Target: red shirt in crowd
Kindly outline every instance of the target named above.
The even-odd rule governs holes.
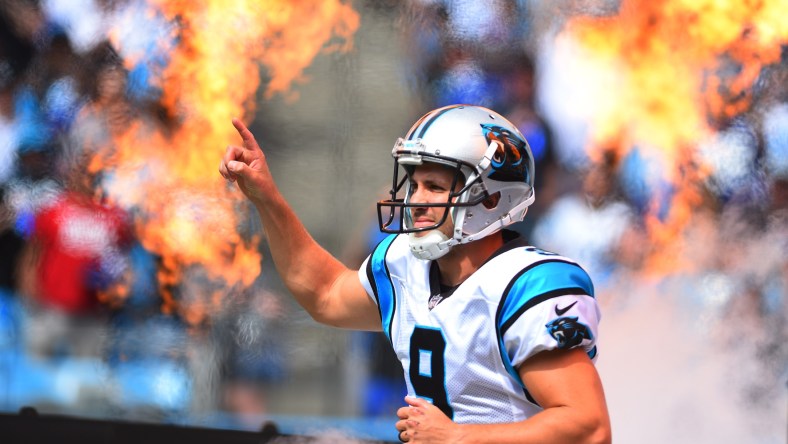
[[[117,266],[131,240],[131,227],[126,213],[121,209],[98,204],[89,197],[75,193],[66,192],[51,205],[41,210],[36,217],[33,236],[40,246],[40,260],[38,270],[38,293],[44,303],[71,313],[83,313],[94,309],[98,303],[96,295],[99,288],[117,278]]]

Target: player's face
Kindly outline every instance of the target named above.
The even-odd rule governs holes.
[[[444,203],[448,202],[455,171],[447,167],[433,163],[425,163],[415,168],[410,178],[411,204],[426,203]],[[414,207],[410,209],[414,227],[418,228],[433,225],[443,219],[446,208],[436,207]],[[454,227],[452,218],[447,216],[445,223],[436,228],[450,238]],[[457,183],[454,191],[460,190],[463,184]],[[423,236],[427,232],[417,232],[416,236]]]

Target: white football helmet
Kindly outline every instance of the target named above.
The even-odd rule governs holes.
[[[387,233],[410,233],[411,252],[420,259],[433,260],[445,255],[453,245],[467,243],[487,236],[513,223],[523,220],[529,206],[534,202],[534,161],[529,145],[519,130],[510,122],[496,112],[479,106],[463,105],[452,105],[431,111],[416,122],[404,138],[399,138],[392,151],[395,167],[390,199],[377,202],[380,230]],[[459,192],[450,192],[446,203],[427,203],[411,202],[410,182],[409,177],[415,167],[425,162],[433,162],[455,169],[456,173],[452,185],[463,184]],[[415,227],[411,215],[411,208],[440,207],[445,208],[443,217],[432,226]],[[436,229],[444,223],[449,216],[454,221],[454,230],[451,239]],[[414,232],[431,231],[426,235],[417,238]]]

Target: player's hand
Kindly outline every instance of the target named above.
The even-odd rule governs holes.
[[[242,139],[243,146],[232,145],[228,146],[219,166],[219,172],[226,179],[232,182],[236,182],[243,193],[251,200],[256,203],[261,202],[275,186],[264,155],[253,135],[240,119],[234,118],[232,122]]]
[[[416,444],[428,443],[432,444],[445,443],[456,443],[460,441],[459,430],[456,424],[439,409],[424,399],[406,395],[405,400],[408,405],[398,409],[397,413],[399,420],[395,425],[401,441]]]

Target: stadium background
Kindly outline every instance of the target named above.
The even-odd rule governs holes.
[[[225,145],[234,141],[229,118],[241,114],[260,140],[279,186],[316,240],[350,264],[358,264],[372,241],[373,206],[391,178],[390,146],[422,113],[436,106],[459,101],[487,105],[518,118],[544,157],[531,222],[520,227],[538,246],[574,256],[593,274],[603,312],[598,367],[605,386],[617,442],[786,442],[786,290],[788,283],[785,183],[788,178],[788,109],[786,93],[786,32],[779,22],[786,1],[766,1],[756,7],[729,2],[664,2],[664,7],[631,1],[490,2],[390,1],[322,2],[318,8],[294,2],[237,2],[231,11],[220,2],[204,2],[190,8],[178,2],[154,2],[160,15],[148,15],[143,2],[4,2],[7,26],[0,56],[3,91],[13,112],[4,113],[1,178],[6,216],[1,227],[30,242],[37,196],[61,193],[62,169],[95,170],[106,199],[129,211],[135,238],[120,260],[122,270],[136,273],[127,288],[116,295],[106,288],[103,311],[92,319],[87,335],[102,339],[78,350],[73,342],[52,344],[52,322],[71,324],[32,299],[19,284],[3,290],[0,410],[14,414],[27,405],[44,414],[254,431],[265,421],[274,421],[285,433],[394,440],[393,422],[400,387],[378,337],[319,326],[291,302],[272,268],[256,217],[236,191],[222,183],[215,169]],[[125,94],[136,117],[166,120],[167,129],[132,135],[122,132],[95,146],[79,164],[64,162],[31,179],[26,161],[69,157],[89,99],[54,75],[37,78],[35,72],[57,72],[45,52],[66,36],[76,58],[102,45],[101,34],[128,72]],[[10,265],[19,274],[31,273],[21,252]],[[16,67],[26,43],[35,63]],[[583,188],[584,182],[609,191],[600,197]]]

